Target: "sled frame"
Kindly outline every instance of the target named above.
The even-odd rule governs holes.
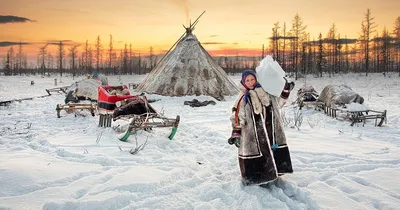
[[[301,109],[304,107],[307,107],[305,108],[309,109],[313,107],[316,107],[318,103],[318,101],[307,101],[303,100],[304,95],[308,94],[312,94],[313,95],[317,98],[319,96],[317,92],[313,91],[301,91],[299,90],[297,94],[297,98],[295,102],[293,103],[297,103],[300,110]]]
[[[362,123],[363,128],[366,123],[366,121],[370,119],[375,120],[375,126],[382,127],[383,123],[387,124],[387,110],[381,111],[372,110],[352,111],[344,110],[340,108],[334,108],[327,106],[324,103],[321,102],[317,103],[317,108],[321,109],[319,110],[324,110],[324,113],[329,116],[335,118],[337,118],[338,113],[345,113],[346,115],[346,119],[350,120],[351,124],[350,125],[352,126],[358,123]]]
[[[58,104],[56,105],[57,117],[60,118],[61,116],[61,111],[64,110],[68,113],[70,113],[74,112],[76,117],[76,111],[83,110],[87,110],[92,114],[90,115],[95,116],[96,105],[94,104],[69,103],[67,104]]]
[[[49,89],[45,89],[49,96],[50,95],[52,94],[50,93],[62,93],[67,94],[66,90],[70,87],[68,86],[64,86],[62,87],[58,87]]]

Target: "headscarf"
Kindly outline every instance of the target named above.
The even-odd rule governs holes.
[[[249,93],[250,90],[254,90],[254,89],[262,86],[258,83],[256,73],[254,70],[245,70],[242,74],[242,78],[240,83],[244,86],[246,90],[244,94],[244,99],[246,104],[248,103],[248,99]],[[255,77],[256,81],[256,83],[252,89],[251,87],[251,89],[245,85],[245,80],[248,75],[253,75]]]

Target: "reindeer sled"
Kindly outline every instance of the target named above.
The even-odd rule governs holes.
[[[57,117],[60,118],[63,110],[68,114],[73,113],[77,116],[79,112],[85,110],[90,112],[92,116],[95,116],[95,112],[97,104],[96,105],[97,99],[97,89],[100,84],[97,80],[91,79],[83,79],[72,84],[71,86],[54,89],[49,89],[45,90],[50,94],[50,92],[58,92],[62,91],[62,92],[66,93],[65,104],[56,104]]]
[[[375,126],[382,126],[385,121],[386,124],[387,118],[387,110],[381,111],[371,110],[365,106],[363,97],[356,93],[350,88],[343,85],[339,86],[333,85],[327,85],[323,90],[319,96],[317,100],[316,105],[319,110],[323,110],[326,115],[336,118],[340,118],[351,121],[351,127],[357,123],[363,123],[363,127],[367,121],[374,120],[375,122]]]
[[[98,89],[98,111],[100,116],[99,123],[99,127],[111,127],[112,121],[121,120],[129,122],[126,128],[118,138],[122,141],[126,141],[132,133],[134,133],[139,130],[150,130],[159,127],[172,127],[172,130],[168,138],[172,140],[172,139],[177,131],[180,119],[179,115],[174,119],[165,117],[164,115],[156,111],[149,103],[145,95],[130,95],[128,87],[125,85],[120,86],[100,86]]]
[[[297,98],[296,102],[298,105],[300,110],[301,109],[304,107],[305,107],[308,109],[312,107],[316,107],[318,102],[317,101],[319,95],[318,94],[314,88],[315,87],[309,86],[304,86],[300,88],[299,89],[297,92]]]

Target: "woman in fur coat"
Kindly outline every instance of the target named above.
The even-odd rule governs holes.
[[[232,110],[232,115],[231,120],[233,129],[231,138],[228,141],[229,144],[235,144],[238,148],[238,157],[241,174],[244,184],[260,184],[274,180],[281,174],[293,172],[288,148],[279,110],[280,106],[279,104],[283,104],[289,95],[291,89],[293,89],[294,83],[287,83],[282,91],[281,98],[268,94],[257,81],[256,72],[252,70],[247,70],[242,73],[241,86],[241,93]]]

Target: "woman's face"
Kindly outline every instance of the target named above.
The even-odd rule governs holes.
[[[250,89],[254,88],[254,87],[256,83],[256,78],[252,75],[251,74],[245,77],[245,85]]]

